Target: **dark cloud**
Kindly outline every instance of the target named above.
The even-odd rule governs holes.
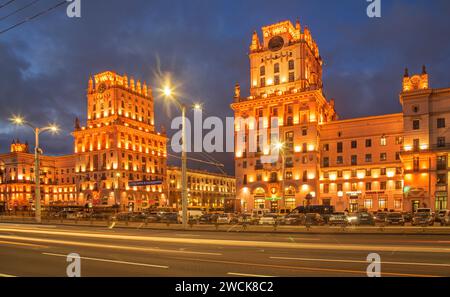
[[[203,101],[208,115],[231,116],[230,104],[235,83],[240,81],[244,94],[248,88],[248,64],[247,53],[252,31],[271,23],[286,19],[294,20],[299,16],[302,23],[308,25],[318,43],[324,60],[325,91],[328,98],[335,98],[338,112],[345,118],[374,114],[400,112],[398,96],[404,66],[409,66],[412,72],[420,71],[421,64],[428,64],[433,87],[449,86],[450,39],[446,38],[450,26],[449,1],[383,1],[383,18],[376,20],[367,18],[365,11],[368,2],[363,0],[339,1],[298,1],[230,0],[226,1],[180,0],[151,1],[147,0],[82,0],[82,19],[68,19],[61,9],[0,36],[0,151],[6,151],[11,139],[18,136],[32,141],[32,137],[21,129],[10,127],[7,121],[11,114],[20,113],[40,124],[56,121],[64,127],[64,133],[57,137],[45,136],[44,141],[47,153],[59,154],[72,152],[72,139],[70,135],[76,115],[85,120],[85,91],[89,75],[106,70],[129,74],[146,81],[156,88],[155,72],[159,64],[162,72],[170,72],[182,85],[180,90],[186,101]],[[56,0],[46,0],[36,7],[6,21],[0,22],[0,29],[56,2]],[[178,114],[174,108],[168,117],[161,100],[156,98],[157,123],[169,127],[170,117]],[[232,154],[215,154],[215,158],[225,163],[228,172],[233,173]],[[9,10],[0,8],[0,16]],[[16,7],[23,5],[22,1],[16,1]]]

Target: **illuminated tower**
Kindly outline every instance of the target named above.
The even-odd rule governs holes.
[[[87,97],[87,126],[81,127],[77,119],[74,132],[75,142],[76,164],[75,170],[78,176],[80,196],[85,203],[96,205],[120,205],[123,210],[137,211],[156,205],[165,203],[166,155],[166,137],[155,131],[154,122],[154,103],[151,90],[145,83],[108,71],[96,75],[89,79]],[[135,186],[136,182],[141,185]],[[152,185],[147,184],[152,181]]]
[[[236,150],[235,163],[237,183],[237,196],[241,201],[243,211],[258,208],[264,208],[276,211],[285,208],[291,209],[299,205],[317,202],[319,167],[319,142],[320,125],[335,118],[334,103],[327,101],[322,92],[322,61],[316,44],[307,28],[302,29],[298,20],[295,26],[289,21],[285,21],[262,28],[263,37],[261,42],[257,32],[253,33],[249,55],[251,88],[249,97],[242,99],[240,85],[236,85],[234,102],[231,106],[235,113],[235,119],[245,119],[245,121],[236,120],[235,127]],[[278,160],[267,165],[262,157],[273,155],[275,142],[283,143],[283,154],[277,154]],[[274,126],[278,126],[279,137],[275,140],[270,134]],[[257,138],[257,150],[252,152],[249,143],[253,138]],[[240,133],[244,134],[242,146],[240,144]],[[261,138],[269,139],[265,142],[260,142]],[[265,129],[262,133],[261,128]]]

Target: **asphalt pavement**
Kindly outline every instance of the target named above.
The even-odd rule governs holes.
[[[450,276],[450,235],[418,235],[406,234],[402,235],[378,234],[290,234],[222,232],[136,229],[121,229],[101,227],[17,224],[0,224],[0,276],[67,276],[67,255],[75,253],[81,256],[81,276],[211,276],[215,277],[232,276],[264,277],[269,276],[367,276],[367,255],[377,253],[381,260],[381,275],[391,277],[417,277]]]

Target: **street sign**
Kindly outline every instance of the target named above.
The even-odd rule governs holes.
[[[157,181],[140,181],[128,182],[129,187],[142,187],[146,186],[159,185],[163,184],[163,181],[155,180]]]

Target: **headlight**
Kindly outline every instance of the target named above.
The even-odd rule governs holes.
[[[350,222],[358,220],[357,219],[357,217],[355,217],[351,216],[353,217],[349,217],[346,219]]]

